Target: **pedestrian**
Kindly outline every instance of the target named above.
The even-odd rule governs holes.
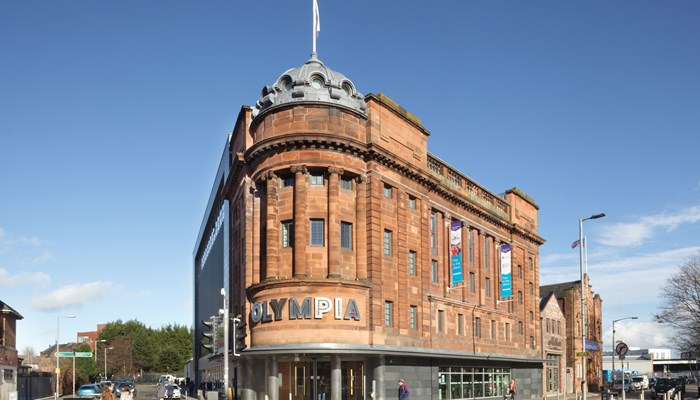
[[[321,377],[319,381],[318,390],[318,400],[326,400],[327,385],[323,377]]]
[[[166,390],[165,386],[162,381],[159,381],[157,389],[157,396],[159,400],[163,400],[164,399],[166,394]]]
[[[128,384],[127,386],[126,384],[122,386],[120,396],[120,400],[133,400],[132,392],[131,391]]]
[[[410,389],[408,385],[406,384],[404,379],[399,379],[398,400],[410,400]]]
[[[510,395],[510,399],[513,400],[515,399],[516,387],[516,382],[514,378],[511,378],[511,379],[508,386],[508,392]]]
[[[112,393],[112,388],[111,384],[107,383],[103,387],[101,395],[101,400],[114,400],[114,397]]]

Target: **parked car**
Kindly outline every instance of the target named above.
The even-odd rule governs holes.
[[[76,396],[82,398],[88,398],[99,399],[101,396],[101,389],[98,385],[94,384],[87,384],[80,386],[76,392]]]
[[[168,384],[165,386],[166,392],[166,397],[164,398],[171,399],[177,399],[181,398],[181,391],[179,387],[175,384]]]
[[[623,381],[622,379],[618,379],[614,381],[613,387],[613,391],[621,392],[623,389]],[[629,378],[624,378],[624,390],[625,392],[629,392],[633,390],[632,380]]]
[[[685,396],[685,380],[676,378],[657,378],[654,384],[651,389],[651,399],[663,398],[666,393],[669,399],[677,398],[680,393],[681,398]]]

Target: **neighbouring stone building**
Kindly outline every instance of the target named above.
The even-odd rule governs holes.
[[[566,365],[575,375],[572,379],[574,392],[582,392],[582,353],[585,354],[587,383],[589,391],[598,391],[603,384],[602,377],[603,372],[602,303],[601,297],[592,291],[587,274],[584,274],[586,321],[586,336],[585,349],[583,349],[581,307],[581,280],[570,282],[540,286],[540,293],[548,293],[553,292],[566,320]]]
[[[16,322],[23,319],[23,316],[4,302],[0,301],[0,400],[8,400],[13,392],[16,398],[18,378],[18,369],[19,365],[18,352],[16,346],[17,330],[17,326]]]
[[[546,360],[544,366],[544,373],[543,392],[549,396],[555,396],[561,393],[570,393],[573,391],[571,379],[567,380],[567,376],[570,376],[571,371],[567,371],[566,332],[566,320],[552,291],[548,293],[540,292],[543,296],[540,302],[540,318],[542,335],[543,351],[543,358]]]
[[[502,398],[509,378],[517,378],[520,398],[542,398],[542,348],[540,327],[539,248],[545,241],[538,235],[538,205],[517,187],[497,195],[427,151],[429,133],[418,118],[382,94],[361,95],[352,80],[326,66],[314,53],[302,66],[287,70],[263,90],[255,107],[242,106],[233,130],[227,140],[194,251],[195,308],[195,380],[220,382],[229,370],[229,385],[245,399],[347,400],[395,398],[398,378],[407,379],[415,399]],[[199,322],[218,315],[222,304],[247,323],[247,348],[224,369],[221,353],[205,351],[200,345],[208,328]]]

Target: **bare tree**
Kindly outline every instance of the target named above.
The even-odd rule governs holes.
[[[33,347],[31,346],[26,346],[22,349],[21,353],[21,357],[24,357],[24,363],[27,364],[34,364],[36,355],[35,356],[35,351]]]
[[[680,352],[693,352],[697,355],[700,348],[700,251],[689,258],[687,262],[679,266],[678,270],[667,279],[665,285],[661,287],[660,302],[655,319],[660,323],[674,328],[676,332],[673,342]]]

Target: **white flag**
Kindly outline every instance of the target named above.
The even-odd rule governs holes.
[[[320,30],[320,17],[318,5],[317,0],[313,0],[313,16],[314,20],[313,21],[315,34],[317,37]]]

